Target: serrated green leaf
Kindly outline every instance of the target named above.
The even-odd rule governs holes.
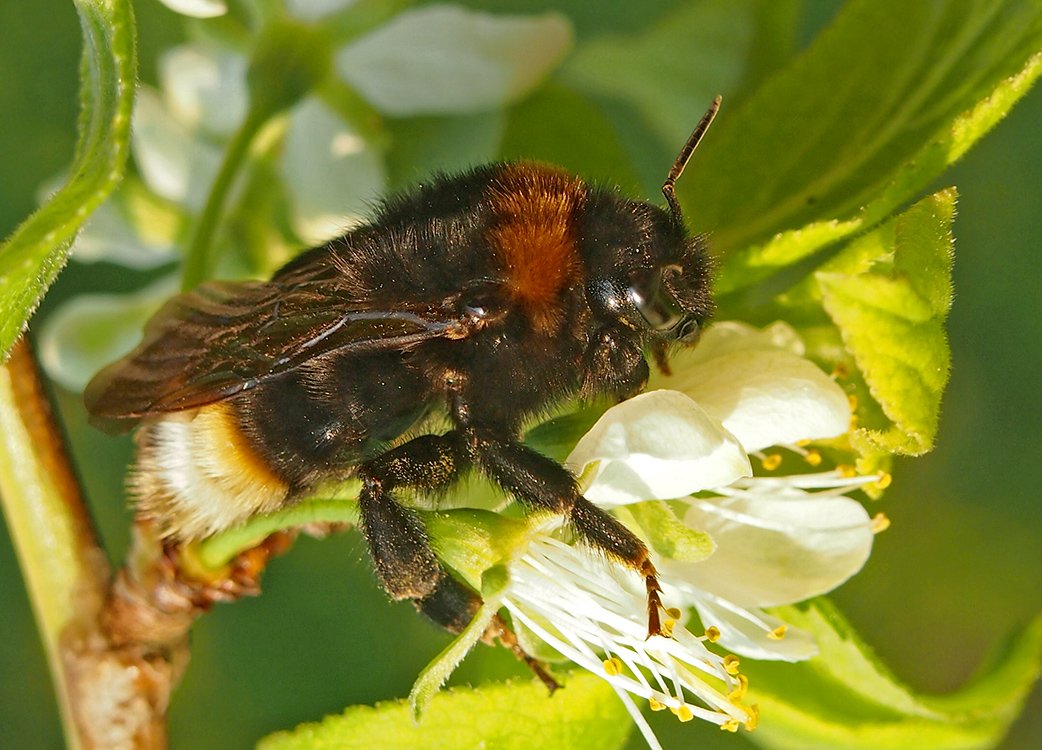
[[[862,238],[813,277],[821,290],[823,307],[839,329],[847,350],[851,353],[873,397],[889,421],[887,425],[869,425],[854,432],[854,443],[863,455],[879,452],[919,455],[930,449],[936,434],[940,401],[949,375],[950,353],[944,326],[951,300],[952,224],[957,193],[949,188],[921,201],[899,217]],[[871,265],[860,272],[836,271],[845,264],[856,268],[872,258]]]
[[[715,248],[727,257],[716,280],[719,293],[744,288],[832,242],[872,226],[917,193],[1002,118],[1042,72],[1042,8],[1036,0],[970,0],[958,3],[909,3],[898,0],[856,0],[845,7],[833,25],[810,48],[736,110],[720,117],[697,165],[677,188],[682,201],[700,228],[712,233]]]
[[[0,249],[0,353],[3,359],[48,288],[66,262],[71,242],[89,215],[110,193],[122,177],[129,148],[130,120],[136,77],[136,62],[133,15],[129,0],[75,0],[84,42],[84,50],[80,69],[81,85],[81,103],[77,149],[68,180],[46,203],[21,225]]]
[[[457,688],[434,695],[419,726],[412,723],[408,702],[402,701],[348,708],[342,715],[328,717],[320,723],[302,725],[291,731],[269,735],[258,744],[258,750],[369,750],[373,748],[409,748],[413,750],[464,750],[481,748],[491,750],[557,750],[573,747],[606,750],[622,747],[632,726],[624,708],[607,682],[587,673],[576,672],[567,676],[563,689],[548,697],[546,687],[538,682],[485,685],[477,688]]]
[[[774,612],[794,626],[816,635],[821,652],[817,658],[798,664],[743,662],[743,671],[749,676],[752,688],[748,701],[761,705],[761,727],[748,737],[763,746],[783,750],[825,747],[835,750],[963,750],[995,747],[1017,714],[1030,688],[1039,676],[1042,657],[1042,618],[1031,625],[992,661],[988,669],[960,691],[946,696],[920,696],[899,681],[858,637],[848,622],[826,599],[780,608]]]

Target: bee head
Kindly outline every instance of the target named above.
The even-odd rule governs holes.
[[[615,320],[650,341],[692,343],[713,311],[710,284],[710,265],[703,236],[689,236],[678,217],[647,203],[623,200],[613,193],[592,200],[583,234],[583,242],[588,271],[587,299],[596,317],[602,321]]]
[[[590,274],[587,296],[595,315],[616,319],[658,346],[674,342],[694,343],[712,311],[710,268],[704,237],[686,233],[680,204],[675,194],[675,186],[691,156],[712,123],[721,105],[721,97],[717,96],[677,156],[661,189],[668,205],[668,212],[646,203],[624,200],[614,194],[599,194],[588,204],[584,231],[584,243]]]

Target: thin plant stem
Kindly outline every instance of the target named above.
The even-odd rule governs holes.
[[[182,290],[190,290],[210,276],[215,263],[215,257],[212,249],[214,237],[231,188],[256,136],[268,119],[269,113],[263,108],[252,107],[228,146],[216,177],[212,185],[201,215],[187,249],[182,278]]]

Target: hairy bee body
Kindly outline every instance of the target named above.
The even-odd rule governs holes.
[[[647,353],[662,359],[668,345],[692,342],[711,311],[708,262],[702,240],[686,232],[671,186],[715,112],[716,102],[681,153],[663,189],[670,211],[586,183],[556,167],[526,162],[487,165],[456,176],[441,176],[384,203],[372,221],[292,261],[267,282],[209,282],[170,301],[150,322],[138,348],[94,377],[85,395],[94,423],[123,430],[139,424],[137,457],[129,487],[139,512],[175,541],[198,539],[299,499],[321,482],[356,475],[362,482],[358,509],[381,584],[392,597],[413,599],[431,617],[454,631],[464,627],[479,600],[439,564],[418,518],[400,502],[401,491],[442,492],[469,469],[478,470],[526,506],[564,514],[586,542],[638,570],[647,578],[650,632],[659,632],[657,580],[645,546],[625,526],[584,499],[566,469],[518,442],[523,421],[573,396],[628,396],[641,389],[648,377]],[[413,429],[429,415],[441,415],[449,428],[439,434]]]

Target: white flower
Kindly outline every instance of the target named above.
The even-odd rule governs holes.
[[[748,454],[761,458],[769,467],[779,462],[781,454],[765,455],[759,451],[770,446],[785,446],[796,463],[803,455],[813,466],[821,457],[800,447],[804,441],[832,438],[847,432],[851,417],[849,399],[827,375],[803,356],[800,342],[792,330],[780,323],[762,332],[735,322],[711,326],[700,345],[671,361],[675,377],[653,377],[652,386],[675,388],[649,392],[609,409],[577,445],[566,463],[581,477],[587,498],[609,508],[650,500],[677,500],[684,525],[711,538],[711,554],[686,560],[655,554],[668,602],[696,608],[705,626],[720,629],[722,645],[738,653],[761,659],[803,660],[817,653],[813,640],[764,612],[762,608],[804,600],[835,588],[863,567],[872,547],[873,523],[864,507],[845,495],[879,477],[851,477],[840,471],[807,474],[802,460],[799,474],[752,478]],[[655,553],[655,529],[643,529]]]
[[[756,725],[756,708],[742,704],[748,680],[738,672],[738,658],[715,653],[704,645],[716,637],[714,633],[696,636],[674,619],[665,620],[672,635],[647,637],[646,592],[643,579],[634,571],[553,537],[552,530],[560,521],[553,518],[543,529],[533,532],[523,552],[509,566],[509,585],[501,601],[522,636],[535,636],[569,660],[610,682],[652,749],[661,747],[630,696],[646,699],[654,710],[668,708],[683,722],[697,717],[735,732],[741,725],[751,729]]]

